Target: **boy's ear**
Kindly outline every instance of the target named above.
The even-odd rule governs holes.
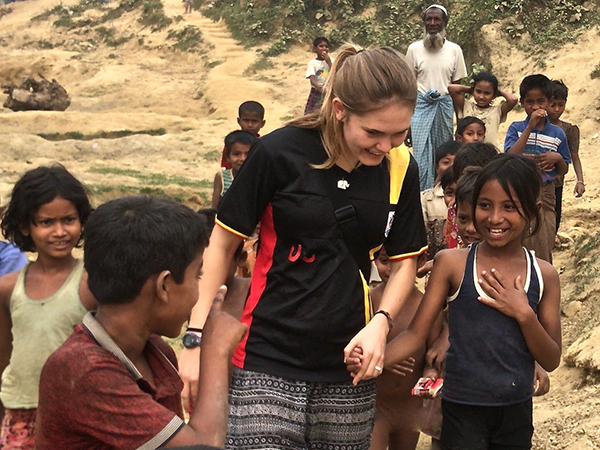
[[[261,128],[265,126],[266,122],[267,121],[263,119],[262,123],[260,127]]]
[[[238,125],[241,127],[241,120],[238,116],[237,121]]]
[[[166,269],[158,274],[156,281],[156,292],[159,299],[163,302],[168,303],[169,299],[168,297],[169,293],[169,285],[173,282],[173,278],[171,272]]]

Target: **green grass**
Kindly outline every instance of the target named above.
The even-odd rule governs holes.
[[[102,131],[86,135],[80,132],[54,133],[47,134],[41,133],[38,136],[50,141],[79,140],[87,141],[97,139],[116,139],[134,135],[144,134],[154,136],[160,136],[166,134],[166,130],[162,127],[157,129],[142,130],[136,131],[128,130]]]
[[[207,161],[220,161],[221,159],[222,151],[218,150],[213,150],[209,151],[203,155],[202,156],[203,159]]]
[[[208,180],[194,180],[180,176],[157,173],[150,173],[132,169],[125,169],[109,167],[93,167],[89,169],[90,172],[105,175],[116,175],[132,177],[142,182],[155,186],[178,185],[178,186],[187,187],[198,189],[207,189],[212,187],[212,182]]]
[[[270,69],[274,67],[274,63],[267,57],[263,56],[244,70],[244,75],[249,76],[247,75],[252,75],[260,71]]]
[[[170,198],[179,202],[184,202],[189,194],[182,192],[167,192],[161,188],[143,187],[119,184],[115,185],[95,184],[88,184],[87,187],[89,188],[93,195],[105,198],[116,198],[125,195],[144,195],[156,197]]]
[[[590,75],[592,79],[595,79],[600,78],[600,61],[595,67],[591,73]]]
[[[584,292],[587,286],[594,283],[595,279],[600,275],[599,263],[600,255],[597,250],[600,248],[600,231],[597,231],[595,234],[585,233],[575,239],[574,248],[575,263],[577,268],[575,276],[575,294],[578,295]]]
[[[176,41],[171,48],[181,51],[191,53],[203,53],[204,49],[202,45],[204,41],[202,33],[198,27],[192,25],[188,25],[180,30],[172,30],[168,32],[167,39]]]

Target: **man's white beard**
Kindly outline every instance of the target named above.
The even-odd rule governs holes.
[[[445,28],[441,32],[434,34],[425,33],[423,40],[424,47],[428,50],[439,50],[443,47],[445,40]]]

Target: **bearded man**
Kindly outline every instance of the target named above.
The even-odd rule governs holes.
[[[423,39],[410,45],[406,56],[416,75],[419,90],[416,108],[411,123],[411,133],[414,156],[418,164],[421,191],[432,188],[435,180],[434,155],[435,149],[445,142],[452,140],[453,112],[452,101],[447,88],[449,84],[458,84],[460,80],[467,75],[462,49],[459,45],[445,39],[445,31],[448,20],[447,10],[441,5],[433,4],[424,11],[423,18],[425,31]]]

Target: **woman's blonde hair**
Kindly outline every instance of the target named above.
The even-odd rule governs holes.
[[[333,104],[334,98],[338,98],[348,113],[360,115],[379,109],[395,101],[405,102],[407,106],[414,109],[417,96],[417,85],[415,75],[402,54],[390,47],[365,49],[353,44],[345,44],[340,50],[332,67],[325,86],[325,94],[323,104],[319,111],[291,121],[288,125],[303,128],[320,130],[323,144],[330,157],[316,168],[331,168],[348,149],[343,134],[343,123],[336,119]]]

